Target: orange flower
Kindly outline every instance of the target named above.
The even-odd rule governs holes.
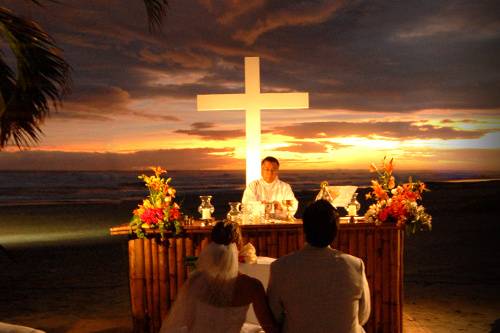
[[[376,165],[373,163],[371,163],[369,170],[371,173],[376,172],[378,171],[376,170],[378,170]]]
[[[385,164],[384,162],[384,168],[387,173],[391,174],[393,171],[393,159],[392,157],[388,164]]]
[[[159,166],[155,167],[150,167],[151,170],[153,170],[156,176],[159,176],[165,173],[167,173],[167,171]]]
[[[395,180],[394,176],[391,176],[388,183],[388,187],[389,189],[393,189],[395,186]]]
[[[379,181],[373,180],[372,181],[372,186],[374,194],[376,195],[379,200],[386,199],[388,198],[388,194],[387,193],[378,182]]]

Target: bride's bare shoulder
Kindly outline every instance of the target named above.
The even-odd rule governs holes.
[[[257,279],[245,274],[240,273],[238,276],[238,281],[237,283],[239,288],[247,289],[249,291],[254,292],[258,289],[263,289],[263,286],[261,282]]]

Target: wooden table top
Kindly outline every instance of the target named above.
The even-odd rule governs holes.
[[[242,231],[259,230],[294,230],[302,228],[302,219],[296,219],[292,222],[286,221],[276,221],[272,223],[246,224],[241,225]],[[355,217],[355,223],[350,223],[350,217],[340,217],[340,230],[347,229],[356,229],[385,228],[395,229],[400,228],[392,224],[385,224],[377,226],[373,223],[365,223],[363,217]],[[212,228],[212,226],[218,221],[213,221],[207,225],[207,224],[199,220],[195,220],[190,225],[182,224],[182,228],[185,233],[208,233]],[[132,229],[128,223],[127,223],[112,227],[110,227],[110,235],[125,235],[130,233]],[[144,230],[148,234],[152,234],[159,233],[158,229]]]

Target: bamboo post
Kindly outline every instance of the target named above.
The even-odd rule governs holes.
[[[287,254],[287,241],[286,232],[282,231],[281,231],[277,233],[278,235],[278,257],[281,257]]]
[[[256,251],[258,256],[266,256],[267,254],[265,251],[266,245],[265,247],[266,241],[266,233],[264,232],[262,232],[259,234]]]
[[[373,293],[374,301],[374,318],[377,325],[375,329],[376,332],[383,332],[382,317],[381,318],[382,304],[382,279],[381,272],[383,268],[382,261],[382,248],[381,229],[376,229],[374,235],[374,263],[376,263],[376,266],[374,266],[374,289]]]
[[[170,301],[171,305],[174,301],[176,296],[177,291],[176,274],[177,274],[175,260],[176,262],[176,248],[175,239],[173,238],[169,238],[168,241],[169,246],[168,251],[168,264],[169,280],[169,284],[170,289],[169,291],[170,297]]]
[[[357,237],[357,230],[349,230],[349,238],[348,236],[349,241],[348,244],[349,250],[348,250],[351,255],[359,257]]]
[[[185,251],[186,257],[192,257],[194,252],[193,245],[193,241],[190,237],[186,237],[188,238],[185,238]],[[186,266],[185,265],[186,279],[189,278],[189,274],[190,272],[189,268]],[[186,264],[185,262],[184,264]]]
[[[177,276],[177,286],[179,291],[184,282],[185,278],[185,267],[184,260],[185,256],[184,249],[184,238],[180,237],[176,239],[176,254]]]
[[[152,284],[152,263],[151,261],[152,257],[151,252],[151,239],[145,238],[143,243],[144,247],[144,273],[146,285],[146,319],[150,332],[152,333],[154,332],[152,322],[153,305],[152,292],[153,287]]]
[[[374,288],[375,284],[374,269],[374,259],[375,255],[374,240],[374,228],[369,228],[366,233],[366,250],[367,260],[365,261],[365,265],[367,280],[369,285],[371,297],[371,313],[370,318],[367,324],[368,332],[366,333],[375,333],[375,308]]]
[[[161,323],[160,298],[159,270],[159,262],[158,253],[159,249],[158,242],[158,238],[154,237],[151,240],[152,269],[153,295],[152,296],[153,310],[151,314],[153,327],[154,332],[158,332],[160,328]]]
[[[141,239],[135,239],[137,240],[132,240],[133,244],[134,258],[134,270],[130,273],[132,273],[132,278],[134,281],[134,288],[132,296],[132,303],[135,304],[134,323],[134,332],[147,332],[147,326],[145,304],[144,277],[144,241]]]
[[[389,234],[390,230],[386,229],[387,230],[382,230],[382,270],[381,275],[383,281],[388,280],[391,282],[389,284],[385,283],[382,284],[382,314],[382,324],[384,328],[384,331],[393,332],[390,321],[390,290],[393,285],[390,279],[390,257],[392,256],[391,251],[390,245]]]
[[[304,244],[305,240],[304,235],[302,228],[300,228],[298,235],[298,248],[301,248]]]
[[[397,231],[398,233],[398,242],[399,248],[398,252],[399,256],[398,258],[399,268],[398,267],[399,281],[398,285],[399,293],[398,319],[397,317],[398,322],[399,332],[403,332],[404,329],[403,324],[403,317],[404,295],[404,290],[403,286],[404,278],[404,231],[405,230],[401,229]]]
[[[276,230],[272,230],[270,234],[270,243],[268,243],[269,249],[269,253],[270,257],[277,258],[278,256],[278,237],[277,232]]]
[[[166,244],[163,240],[158,247],[158,255],[159,277],[159,286],[160,290],[159,291],[160,295],[159,299],[160,305],[160,316],[162,320],[166,315],[170,306],[170,300],[168,296],[168,288],[169,286],[167,277],[168,275],[168,261],[166,249]]]

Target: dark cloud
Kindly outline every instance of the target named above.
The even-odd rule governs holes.
[[[393,139],[442,139],[446,140],[453,139],[477,139],[488,133],[499,131],[499,129],[467,130],[461,130],[450,127],[427,125],[416,125],[412,122],[408,121],[382,122],[339,122],[331,121],[329,122],[318,122],[300,123],[292,125],[275,127],[272,131],[274,133],[286,135],[301,139],[314,138],[328,138],[350,136],[374,137],[378,136]]]
[[[191,124],[192,129],[200,130],[201,129],[213,128],[215,125],[214,123],[210,122],[195,122]]]
[[[207,129],[215,127],[214,123],[202,122],[199,122],[191,124],[191,129],[180,129],[175,131],[175,133],[185,134],[190,135],[197,136],[203,139],[210,140],[223,140],[235,138],[245,136],[245,132],[242,130],[221,130]]]
[[[500,3],[491,1],[406,1],[404,6],[396,6],[390,1],[351,2],[335,1],[172,1],[162,34],[152,35],[148,33],[144,6],[141,1],[132,1],[125,6],[119,1],[70,1],[50,3],[40,8],[24,1],[8,4],[13,10],[37,20],[56,38],[73,68],[76,95],[80,86],[115,87],[129,94],[129,98],[163,96],[178,98],[193,98],[197,93],[227,92],[223,85],[243,83],[243,56],[256,55],[262,56],[261,73],[263,91],[286,88],[297,91],[310,91],[311,108],[335,108],[366,111],[411,111],[433,108],[458,109],[500,109],[500,56],[500,24],[496,13],[500,12]],[[148,77],[139,69],[147,69],[165,73],[188,74],[199,70],[203,78],[189,84],[183,83],[151,87]]]
[[[144,151],[140,151],[133,153],[92,153],[49,151],[36,151],[2,152],[0,156],[0,170],[119,170],[142,169],[154,165],[161,165],[169,170],[176,169],[188,170],[199,169],[212,169],[227,168],[229,164],[235,169],[244,167],[244,161],[234,160],[233,155],[233,148],[227,148],[215,149],[211,148],[196,148],[192,149],[171,149]]]
[[[292,26],[304,26],[320,24],[328,20],[337,10],[343,6],[343,1],[325,1],[320,3],[316,2],[310,3],[300,2],[288,2],[286,7],[267,9],[263,16],[260,17],[255,24],[245,29],[240,29],[233,34],[234,39],[242,41],[248,45],[253,45],[260,36],[271,31],[282,28]]]
[[[180,118],[176,116],[166,115],[160,115],[144,112],[131,112],[130,115],[141,118],[149,119],[149,120],[168,121],[166,122],[174,121],[178,121],[182,120]]]
[[[64,102],[64,106],[61,110],[52,114],[52,117],[58,119],[75,119],[88,120],[107,121],[112,120],[114,116],[121,115],[125,115],[140,118],[162,121],[180,121],[180,117],[166,114],[165,115],[148,112],[131,110],[129,106],[131,99],[130,95],[125,91],[118,87],[86,86],[82,86]]]

